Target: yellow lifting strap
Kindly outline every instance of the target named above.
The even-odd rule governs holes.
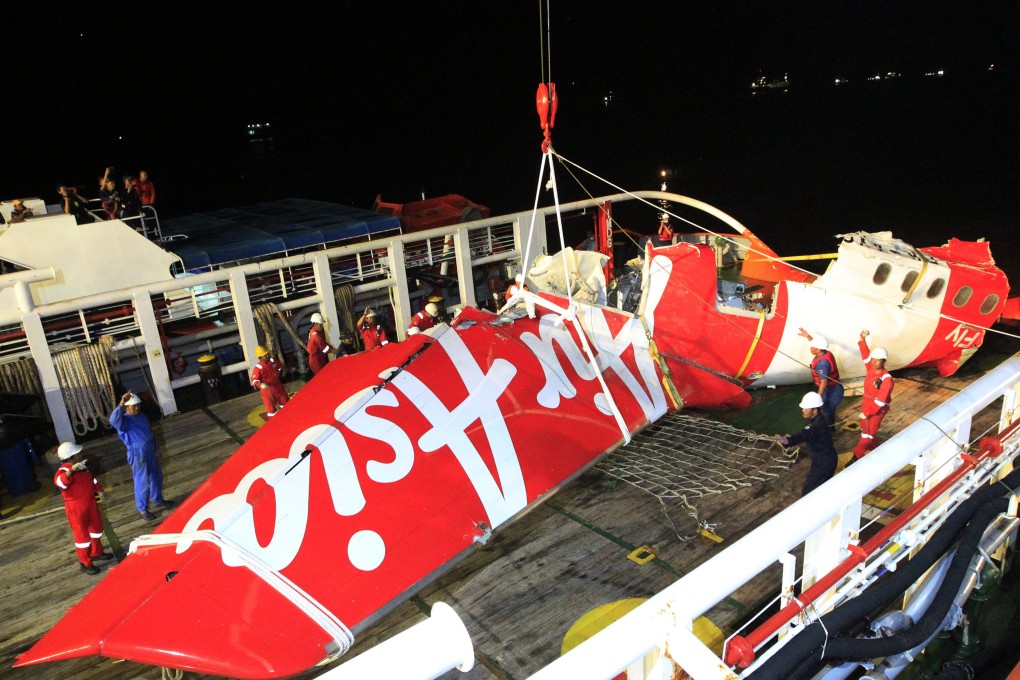
[[[794,261],[806,261],[813,260],[834,259],[838,257],[838,253],[828,253],[826,254],[808,255],[779,257],[774,259],[785,262]]]
[[[761,337],[761,333],[765,319],[765,312],[763,309],[759,309],[759,320],[755,335],[744,360],[741,366],[734,377],[738,380],[748,365],[759,341]]]
[[[912,246],[913,250],[921,260],[922,264],[920,271],[912,283],[903,300],[903,304],[907,303],[919,284],[924,275],[929,261],[926,258],[916,247]]]
[[[665,360],[659,351],[644,317],[640,316],[640,320],[645,331],[649,344],[649,354],[658,365],[663,376],[662,381],[663,386],[673,405],[674,409],[681,410],[684,406],[684,400],[675,386],[672,373]]]

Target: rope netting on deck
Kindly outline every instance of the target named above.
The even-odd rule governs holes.
[[[715,526],[704,520],[690,501],[696,498],[738,490],[778,477],[796,461],[797,449],[787,450],[773,438],[733,427],[724,423],[673,412],[634,437],[630,444],[620,448],[598,464],[597,468],[608,476],[631,485],[656,497],[679,538],[687,540],[705,531],[714,533]],[[667,501],[675,503],[692,519],[696,527],[682,533],[670,516]]]

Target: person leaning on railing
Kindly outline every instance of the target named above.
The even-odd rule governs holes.
[[[31,217],[33,217],[33,211],[20,199],[15,199],[12,203],[13,206],[9,223],[13,224],[22,222]]]

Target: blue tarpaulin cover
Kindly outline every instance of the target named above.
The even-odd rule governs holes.
[[[161,223],[163,236],[172,238],[163,245],[183,259],[184,269],[191,272],[204,271],[217,266],[244,260],[281,256],[287,253],[323,245],[339,245],[345,241],[359,240],[378,234],[398,231],[401,225],[398,218],[344,205],[304,199],[286,199],[237,208],[224,209],[166,220]]]

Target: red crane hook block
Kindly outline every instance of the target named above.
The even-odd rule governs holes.
[[[542,151],[546,153],[551,142],[551,131],[554,125],[558,102],[554,83],[546,84],[540,82],[536,95],[536,106],[540,121],[540,126],[544,133],[544,140],[542,146]]]

